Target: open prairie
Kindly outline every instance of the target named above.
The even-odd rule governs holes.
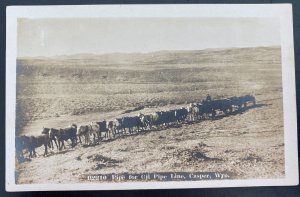
[[[142,110],[132,112],[125,115],[136,115],[140,113],[149,113],[164,109],[178,108],[203,99],[209,94],[214,98],[222,98],[252,94],[256,97],[258,105],[243,112],[215,120],[206,120],[188,124],[183,124],[160,130],[145,131],[138,134],[119,137],[113,140],[105,141],[96,146],[84,147],[79,145],[74,148],[68,147],[64,151],[51,150],[48,156],[42,157],[43,148],[36,149],[39,156],[29,161],[16,164],[17,183],[75,183],[89,181],[83,178],[86,174],[165,172],[226,172],[231,178],[238,179],[261,178],[284,178],[284,143],[282,81],[280,47],[257,47],[252,48],[212,49],[193,51],[163,51],[148,53],[126,54],[108,54],[104,55],[84,54],[46,58],[23,58],[17,60],[17,104],[16,135],[40,134],[43,127],[63,128],[73,123],[80,124],[104,119],[109,120],[124,116],[124,111],[140,106],[145,106]]]

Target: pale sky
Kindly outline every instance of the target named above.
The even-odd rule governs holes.
[[[81,53],[90,53],[99,54],[121,52],[127,53],[134,52],[147,52],[163,50],[195,50],[211,48],[247,47],[280,45],[279,19],[275,18],[126,18],[73,18],[71,19],[63,18],[57,19],[18,19],[18,32],[17,51],[18,57],[44,56],[65,55]]]

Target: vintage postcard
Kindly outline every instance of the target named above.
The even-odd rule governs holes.
[[[7,6],[6,75],[6,191],[59,190],[99,190],[187,188],[292,185],[298,185],[297,133],[295,80],[292,25],[292,6],[288,4],[274,5],[97,5],[75,6]]]

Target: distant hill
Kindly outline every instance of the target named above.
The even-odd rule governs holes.
[[[56,62],[57,63],[64,63],[64,65],[71,65],[80,61],[86,66],[87,64],[92,65],[106,66],[111,65],[121,65],[136,64],[140,65],[179,64],[194,64],[201,63],[234,62],[244,62],[261,61],[259,60],[268,61],[278,61],[278,56],[275,57],[271,55],[275,51],[281,50],[276,46],[272,47],[265,47],[243,48],[215,49],[193,50],[187,50],[179,51],[181,50],[171,51],[161,51],[145,53],[122,53],[100,54],[90,54],[88,53],[84,54],[64,55],[48,57],[23,57],[16,59],[20,62],[26,62],[30,61],[33,65],[42,63],[43,65],[48,63],[52,65]]]

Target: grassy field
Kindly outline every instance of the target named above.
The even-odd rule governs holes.
[[[169,109],[187,105],[189,103],[202,100],[209,92],[214,98],[254,94],[260,107],[250,109],[243,113],[213,121],[205,121],[193,124],[184,124],[180,127],[157,131],[150,131],[139,135],[127,136],[108,142],[104,142],[97,146],[84,148],[80,146],[60,152],[53,150],[48,157],[39,156],[30,162],[17,164],[18,183],[71,183],[87,181],[81,177],[89,173],[157,172],[176,171],[229,171],[232,178],[278,178],[284,176],[284,153],[281,70],[280,47],[258,47],[256,48],[228,49],[214,49],[194,51],[164,51],[141,54],[115,54],[101,55],[83,54],[71,56],[59,56],[51,58],[17,59],[17,109],[16,134],[39,134],[43,126],[57,128],[64,127],[74,122],[78,124],[104,119],[109,120],[122,115],[123,111],[133,107],[146,106],[142,113],[149,113],[162,109]],[[131,115],[137,115],[140,111],[135,111]],[[51,173],[45,171],[44,168],[51,169]],[[43,149],[39,148],[38,153],[42,154]],[[98,155],[102,161],[94,159]],[[201,154],[202,158],[194,157]],[[113,164],[109,161],[118,161]]]
[[[108,112],[125,109],[142,105],[154,107],[169,104],[181,104],[199,101],[209,93],[215,97],[237,96],[251,93],[257,95],[272,91],[281,91],[280,48],[246,48],[240,49],[189,51],[167,51],[145,54],[84,55],[59,57],[47,59],[22,59],[17,61],[17,120],[16,125],[18,133],[26,132],[23,127],[33,121],[63,116],[70,116],[100,112]]]

